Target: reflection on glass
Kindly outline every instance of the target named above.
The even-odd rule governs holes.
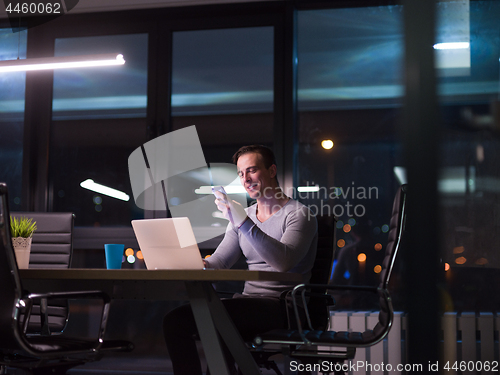
[[[147,34],[132,34],[127,35],[69,38],[62,38],[56,39],[55,48],[55,56],[70,56],[119,53],[123,55],[126,62],[124,66],[81,68],[58,70],[54,71],[53,120],[75,119],[145,117],[147,100]]]
[[[399,103],[404,92],[401,84],[403,44],[402,25],[402,6],[377,7],[300,11],[298,15],[298,88],[299,110],[310,110],[378,106],[382,103],[386,105]]]
[[[339,220],[336,225],[337,245],[336,254],[337,264],[332,278],[337,282],[355,284],[376,284],[380,279],[374,268],[382,262],[385,253],[376,250],[376,244],[386,245],[389,235],[381,229],[390,217],[394,195],[399,184],[393,171],[400,158],[400,146],[396,136],[396,127],[399,121],[403,95],[402,74],[404,48],[402,6],[382,6],[338,9],[306,10],[298,12],[298,87],[299,130],[297,186],[319,186],[320,191],[329,191],[334,188],[340,193],[336,196],[328,195],[319,196],[311,194],[299,197],[301,202],[317,210],[320,216],[335,215]],[[371,308],[366,300],[352,301],[349,307]],[[330,150],[321,145],[326,140],[332,140]]]
[[[175,32],[173,36],[172,105],[173,127],[177,129],[192,125],[196,126],[207,162],[230,162],[232,154],[241,146],[245,144],[258,143],[270,145],[273,135],[274,58],[273,41],[273,27],[245,28]]]
[[[6,182],[9,190],[9,205],[11,210],[16,211],[21,211],[23,145],[26,72],[9,72],[0,74],[0,166],[0,181]],[[18,58],[22,59],[26,58],[26,46],[27,34],[26,30],[21,31],[14,33],[10,27],[5,29],[0,29],[0,60],[14,60]]]
[[[438,33],[436,42],[470,42],[469,49],[455,50],[463,53],[460,70],[456,66],[444,68],[438,64],[438,85],[443,134],[440,147],[438,191],[440,195],[440,209],[441,257],[446,273],[446,294],[449,298],[452,311],[493,311],[499,307],[491,298],[491,293],[497,293],[500,262],[497,250],[500,244],[498,234],[498,203],[500,199],[500,171],[498,167],[500,160],[498,132],[499,72],[500,43],[498,37],[500,33],[500,4],[496,1],[461,1],[438,3]],[[485,291],[484,285],[492,285],[493,290]]]
[[[128,158],[132,151],[146,142],[147,49],[148,34],[131,34],[106,36],[56,39],[55,54],[59,56],[120,52],[125,56],[126,64],[122,66],[59,70],[54,73],[53,121],[51,125],[49,179],[51,210],[75,212],[75,226],[130,226],[130,220],[144,217],[144,211],[137,208],[132,196],[128,168]]]
[[[274,27],[251,27],[208,30],[180,31],[173,34],[172,89],[171,103],[173,131],[195,125],[206,161],[211,166],[217,163],[231,163],[233,154],[242,146],[257,143],[272,147],[274,116],[273,112],[274,100]],[[192,220],[195,232],[215,233],[226,226],[225,222],[217,218],[215,212],[212,229],[198,220]],[[192,193],[203,195],[207,184],[204,180],[198,180],[193,183]],[[237,178],[236,170],[233,175],[227,177],[226,185]]]
[[[220,114],[273,112],[273,27],[255,27],[250,28],[186,31],[174,33],[173,40],[172,115],[177,116],[196,113],[201,114]]]

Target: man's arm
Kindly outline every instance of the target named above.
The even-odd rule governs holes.
[[[205,266],[207,268],[222,269],[226,269],[230,268],[237,262],[241,255],[241,250],[239,245],[239,241],[237,232],[231,224],[228,224],[225,235],[223,239],[219,245],[214,253],[209,258],[204,260]]]
[[[286,217],[285,230],[280,240],[275,239],[271,237],[258,228],[251,219],[247,219],[241,226],[239,230],[251,244],[253,248],[262,258],[265,262],[275,269],[281,272],[287,272],[294,268],[306,255],[317,232],[317,222],[315,217],[311,215],[308,208],[304,206]]]

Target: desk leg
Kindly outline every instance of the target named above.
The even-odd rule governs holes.
[[[210,297],[206,292],[203,284],[199,282],[186,282],[186,288],[188,293],[191,306],[208,365],[212,374],[230,375],[229,374],[216,329],[213,323],[209,301]]]
[[[200,330],[200,325],[210,325],[210,331],[216,328],[222,338],[230,350],[239,368],[244,375],[254,375],[261,374],[258,367],[231,319],[219,298],[210,283],[202,282],[186,282],[187,289],[190,297],[190,301],[197,300],[197,305],[201,312],[202,308],[207,315],[197,317],[194,305],[192,306],[199,332],[208,361],[209,357],[206,346],[216,346],[211,342],[212,334],[206,335],[204,340]],[[208,362],[212,374],[226,374],[213,370],[212,363]],[[219,345],[217,348],[210,348],[215,350],[222,353]],[[206,323],[213,322],[215,326]],[[214,334],[218,342],[218,336]],[[222,360],[226,368],[224,359]]]

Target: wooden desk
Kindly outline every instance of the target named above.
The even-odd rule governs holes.
[[[212,286],[212,282],[221,281],[278,281],[296,284],[302,282],[302,277],[298,274],[241,270],[117,270],[95,269],[28,269],[19,271],[24,288],[33,293],[84,290],[101,290],[109,294],[113,299],[180,300],[189,300],[191,305],[208,364],[212,374],[229,375],[224,359],[217,332],[226,343],[239,367],[244,375],[256,375],[261,373]]]

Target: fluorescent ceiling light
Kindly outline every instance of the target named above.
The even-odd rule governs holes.
[[[115,189],[96,183],[92,179],[88,179],[82,182],[81,182],[80,186],[89,190],[118,199],[125,201],[129,201],[130,197],[125,193]]]
[[[319,186],[299,186],[297,189],[298,192],[319,192],[320,189]]]
[[[34,58],[0,61],[0,72],[27,71],[39,70],[60,69],[68,68],[91,67],[102,66],[123,65],[125,62],[123,55],[115,53],[113,54],[90,55],[76,56],[50,57],[42,58]]]
[[[461,49],[467,49],[471,46],[469,42],[451,42],[449,43],[438,43],[433,46],[434,49],[439,50]]]
[[[246,191],[243,186],[239,185],[227,185],[223,187],[227,194],[246,194]],[[198,194],[205,195],[212,194],[212,186],[200,186],[200,188],[196,189],[195,188],[195,193]]]

